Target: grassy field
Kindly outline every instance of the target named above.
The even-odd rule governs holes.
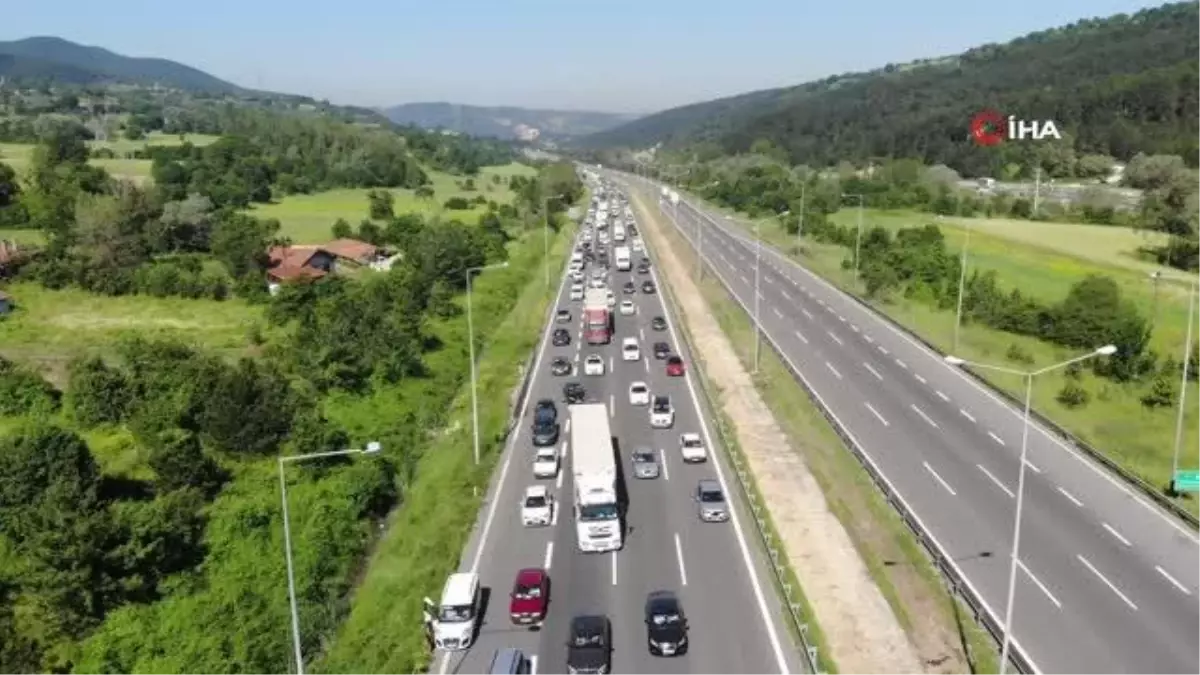
[[[946,588],[942,579],[915,538],[782,361],[768,348],[761,355],[756,387],[778,424],[798,451],[822,489],[830,509],[846,529],[871,576],[923,659],[948,658],[928,672],[953,672],[998,673],[998,657],[993,640]],[[752,369],[752,324],[740,308],[711,273],[699,285],[708,307],[737,351],[745,368]],[[696,264],[692,249],[671,226],[661,228],[679,259],[690,269]]]
[[[15,300],[16,311],[0,320],[0,355],[36,366],[60,386],[65,382],[65,367],[75,356],[110,353],[121,336],[171,337],[221,352],[238,353],[247,348],[252,329],[260,325],[259,310],[239,300],[216,301],[140,296],[106,297],[75,289],[49,290],[33,283],[15,283],[4,288]]]
[[[1091,226],[1029,223],[1021,235],[1001,224],[986,224],[973,230],[967,255],[970,268],[996,270],[1002,285],[1050,302],[1061,300],[1073,283],[1092,273],[1109,275],[1119,283],[1124,294],[1149,317],[1157,304],[1157,320],[1150,348],[1181,360],[1187,321],[1187,290],[1176,275],[1159,283],[1157,303],[1154,286],[1144,270],[1129,264],[1119,264],[1121,252],[1112,242],[1139,236],[1131,233],[1111,235],[1104,243],[1082,243],[1069,253],[1055,251],[1055,246],[1066,246],[1072,230],[1055,230],[1047,245],[1032,245],[1019,239],[1032,237],[1033,228],[1076,228],[1078,242],[1088,242]],[[1072,410],[1054,399],[1067,380],[1060,370],[1035,380],[1034,408],[1156,486],[1165,486],[1169,479],[1177,408],[1147,409],[1139,402],[1149,383],[1125,386],[1085,373],[1079,383],[1089,394],[1090,402]],[[958,354],[965,359],[1017,368],[1030,366],[1009,361],[1009,350],[1014,344],[1033,358],[1033,366],[1050,365],[1077,354],[1039,340],[1008,334],[973,323],[962,326]],[[802,254],[797,251],[794,240],[773,219],[761,221],[762,236],[834,284],[861,297],[863,289],[841,265],[849,250],[806,240]],[[938,311],[924,304],[893,296],[870,304],[947,354],[953,349],[954,312]],[[1200,441],[1197,383],[1188,386],[1182,467],[1196,466],[1195,449]],[[867,211],[863,225],[896,228],[934,222],[929,214],[879,214]],[[991,383],[1019,397],[1024,394],[1018,377],[981,372]],[[963,229],[949,226],[943,229],[952,248],[962,246]],[[842,224],[856,223],[857,212],[847,208],[834,217]],[[1194,513],[1200,511],[1196,498],[1181,498],[1179,503]],[[997,229],[1007,233],[1003,237],[992,233]]]
[[[282,234],[301,244],[327,242],[331,237],[331,227],[338,218],[344,219],[354,227],[368,215],[368,203],[365,189],[338,189],[310,195],[288,196],[274,203],[256,206],[250,212],[258,218],[276,218],[282,223]],[[431,186],[434,190],[433,199],[418,199],[413,190],[393,189],[396,213],[418,212],[437,214],[472,222],[486,211],[486,205],[467,211],[445,211],[441,205],[448,199],[456,196],[472,199],[478,195],[499,203],[509,203],[513,196],[506,183],[511,175],[535,175],[536,169],[516,163],[505,166],[483,168],[475,179],[476,191],[464,191],[459,184],[464,178],[438,172],[430,172]],[[502,178],[500,183],[494,182],[493,175]]]
[[[216,140],[216,136],[198,135],[173,136],[155,133],[140,141],[132,141],[124,139],[112,141],[89,141],[89,146],[94,149],[107,148],[116,153],[117,159],[92,159],[92,164],[104,168],[115,177],[139,181],[148,180],[152,166],[150,160],[128,159],[122,157],[127,153],[151,145],[178,145],[186,140],[196,145],[205,145]],[[0,161],[9,165],[20,173],[28,165],[34,146],[29,144],[16,144],[0,143]]]

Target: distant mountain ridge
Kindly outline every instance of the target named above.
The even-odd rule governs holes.
[[[157,85],[198,92],[227,93],[246,93],[245,89],[195,68],[167,59],[124,56],[100,47],[82,45],[57,37],[38,36],[0,43],[0,76],[11,81],[49,80],[72,84],[127,83],[146,86]]]
[[[413,125],[428,129],[446,130],[473,136],[526,140],[557,140],[603,132],[636,119],[639,115],[588,111],[570,111],[535,109],[516,107],[490,107],[438,102],[403,104],[382,109],[382,113],[396,123]]]

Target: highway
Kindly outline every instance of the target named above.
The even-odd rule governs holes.
[[[1003,626],[1022,429],[1021,412],[920,343],[764,243],[760,263],[760,322],[764,332],[834,413],[840,423],[901,496],[980,595],[999,625]],[[1013,625],[1014,644],[1040,672],[1200,673],[1199,641],[1200,553],[1196,533],[1036,424],[1029,432],[1029,456]],[[748,313],[753,311],[755,244],[751,237],[716,212],[682,199],[678,207],[660,206],[686,239],[700,242],[704,260]]]
[[[615,333],[609,346],[582,345],[582,302],[569,302],[565,275],[558,289],[556,307],[572,311],[570,324],[547,324],[536,354],[529,392],[462,560],[461,571],[477,571],[490,595],[477,643],[465,652],[438,655],[437,672],[484,673],[497,649],[516,646],[531,656],[536,672],[565,672],[567,625],[573,615],[599,612],[608,616],[613,626],[613,673],[758,673],[803,672],[750,519],[738,495],[736,477],[725,461],[691,378],[665,376],[664,362],[654,359],[652,343],[664,340],[691,365],[691,355],[680,342],[671,316],[666,310],[655,268],[647,275],[612,270],[609,282],[619,300],[634,299],[638,314],[615,317]],[[576,547],[571,505],[573,485],[568,450],[571,434],[561,386],[568,381],[579,381],[587,388],[587,400],[608,405],[628,496],[625,547],[615,554],[582,554]],[[690,622],[690,652],[672,659],[648,654],[642,611],[647,593],[663,589],[677,592]],[[551,580],[549,615],[540,632],[512,626],[508,616],[508,595],[518,568],[546,567]],[[563,461],[557,481],[536,481],[532,474],[533,448],[529,439],[533,403],[544,398],[556,400],[564,430],[559,440]],[[700,523],[692,497],[698,479],[714,477],[721,481],[733,512],[730,522],[712,524]],[[552,486],[558,511],[550,528],[523,528],[519,508],[524,488],[539,482]],[[647,407],[629,405],[628,389],[632,381],[647,381],[652,394],[669,394],[677,413],[673,429],[650,429]],[[663,474],[656,480],[632,479],[630,452],[641,444],[659,449]],[[701,432],[710,451],[708,463],[684,466],[677,447],[680,432]],[[591,353],[602,354],[608,364],[605,376],[583,376],[582,360]],[[638,337],[643,357],[639,362],[623,362],[619,352],[622,338]],[[559,355],[575,362],[573,376],[553,377],[548,364]],[[561,325],[571,328],[572,344],[562,347],[552,346],[550,332]],[[649,323],[656,314],[669,320],[668,331],[653,331]],[[643,294],[639,286],[648,277],[660,288],[656,294]],[[621,286],[630,278],[639,284],[636,295],[622,295]]]

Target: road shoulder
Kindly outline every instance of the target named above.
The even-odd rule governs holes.
[[[661,230],[665,223],[644,192],[633,190],[630,198],[660,263],[659,272],[670,286],[687,329],[694,339],[695,356],[710,379],[720,383],[718,399],[721,407],[732,422],[735,434],[782,541],[784,552],[804,586],[804,592],[819,621],[834,660],[843,672],[922,672],[920,659],[878,587],[874,584],[845,529],[830,510],[818,484],[773,417],[715,318],[711,314],[703,297]]]

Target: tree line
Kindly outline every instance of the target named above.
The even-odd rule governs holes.
[[[510,243],[532,227],[522,200],[487,212],[478,225],[394,213],[369,234],[404,253],[391,272],[283,285],[276,296],[258,295],[273,338],[255,337],[257,356],[227,360],[172,340],[124,339],[112,357],[73,360],[61,392],[29,368],[0,360],[0,414],[24,420],[0,439],[0,632],[0,668],[8,672],[279,672],[289,668],[290,645],[279,533],[279,486],[269,458],[282,454],[341,449],[355,441],[323,412],[331,397],[396,398],[394,414],[372,423],[388,453],[369,459],[318,461],[292,473],[289,495],[295,513],[321,512],[321,517],[292,519],[306,653],[313,654],[342,617],[354,572],[382,518],[401,501],[429,431],[439,427],[466,374],[464,336],[433,327],[457,316],[467,268],[506,260]],[[264,233],[251,220],[233,221],[219,238],[236,239],[193,256],[220,259],[233,278],[256,273]],[[145,460],[147,470],[117,477],[102,472],[84,434],[125,430]],[[480,315],[508,310],[521,287],[500,285],[497,297],[476,298]],[[581,185],[563,185],[565,171],[544,169],[527,192],[541,194],[551,182],[569,194],[582,194]],[[83,239],[71,249],[79,254],[114,245]],[[484,340],[497,321],[480,321],[475,330]],[[64,177],[83,168],[55,166]]]

